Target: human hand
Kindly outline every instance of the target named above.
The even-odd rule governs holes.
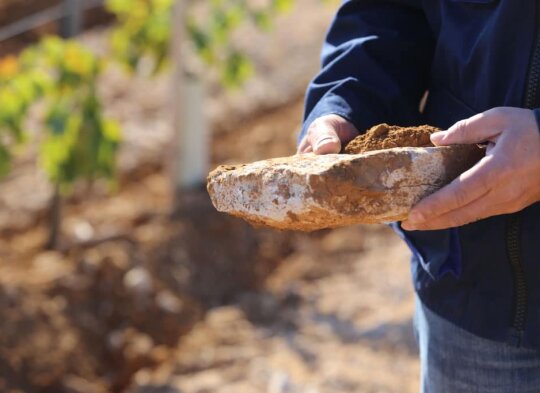
[[[432,143],[439,146],[488,142],[486,156],[474,166],[445,187],[420,201],[410,212],[408,220],[402,223],[402,227],[407,230],[433,230],[459,226],[492,216],[516,212],[540,200],[540,135],[533,111],[526,109],[501,107],[492,109],[457,123],[448,130],[435,133],[431,136]]]
[[[308,129],[306,134],[301,141],[298,148],[297,153],[305,153],[312,152],[316,154],[323,154],[338,153],[341,151],[342,145],[348,142],[358,135],[359,133],[355,126],[345,119],[337,115],[332,114],[323,116],[312,122]]]

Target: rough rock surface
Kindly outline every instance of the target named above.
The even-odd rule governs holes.
[[[412,206],[422,198],[448,183],[477,162],[483,154],[482,150],[473,145],[458,145],[449,147],[430,147],[424,148],[406,147],[375,151],[361,154],[334,154],[318,156],[313,154],[305,154],[261,161],[235,166],[222,166],[210,173],[208,180],[208,191],[217,210],[240,217],[254,224],[270,226],[279,229],[299,230],[308,231],[364,223],[368,224],[397,221],[405,219]]]

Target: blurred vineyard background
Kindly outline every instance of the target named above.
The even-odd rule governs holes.
[[[294,153],[296,135],[301,123],[303,92],[317,69],[320,45],[337,6],[336,2],[316,0],[213,0],[204,2],[163,0],[1,0],[0,5],[0,327],[0,392],[103,393],[256,393],[417,392],[418,364],[411,322],[413,297],[409,282],[407,249],[386,227],[361,226],[307,234],[287,233],[253,228],[239,220],[219,214],[212,207],[204,188],[204,173],[218,164],[244,162]]]

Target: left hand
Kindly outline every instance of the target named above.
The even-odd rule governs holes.
[[[410,212],[408,220],[402,223],[402,227],[407,230],[433,230],[461,226],[491,216],[516,212],[540,200],[540,135],[534,114],[531,110],[517,108],[501,107],[492,109],[459,122],[446,131],[434,133],[431,137],[432,142],[439,146],[488,142],[486,156],[470,169],[462,174],[447,186],[420,201]]]

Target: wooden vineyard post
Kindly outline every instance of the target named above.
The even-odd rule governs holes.
[[[181,131],[179,140],[180,144],[178,163],[179,176],[176,189],[181,191],[187,189],[199,188],[205,183],[209,168],[209,154],[208,121],[206,115],[206,92],[204,84],[201,80],[196,77],[189,74],[184,74],[183,91],[179,92],[183,97],[183,116],[178,126]]]
[[[45,245],[45,249],[58,249],[61,233],[63,211],[63,202],[59,185],[55,183],[49,206],[49,215],[48,219],[49,223],[49,233],[47,241]],[[83,15],[82,4],[82,0],[64,0],[65,12],[64,17],[61,21],[60,29],[63,38],[72,38],[78,35],[82,28]]]
[[[83,0],[64,0],[65,16],[62,20],[61,25],[61,35],[65,38],[71,38],[79,34],[82,28],[83,24]]]
[[[208,122],[206,116],[206,109],[205,91],[203,83],[196,77],[186,74],[182,50],[186,38],[184,29],[185,7],[185,0],[176,0],[173,23],[173,35],[171,53],[174,66],[172,89],[172,102],[174,109],[173,137],[168,165],[174,192],[179,194],[192,190],[199,190],[205,184],[209,166],[209,140]]]

